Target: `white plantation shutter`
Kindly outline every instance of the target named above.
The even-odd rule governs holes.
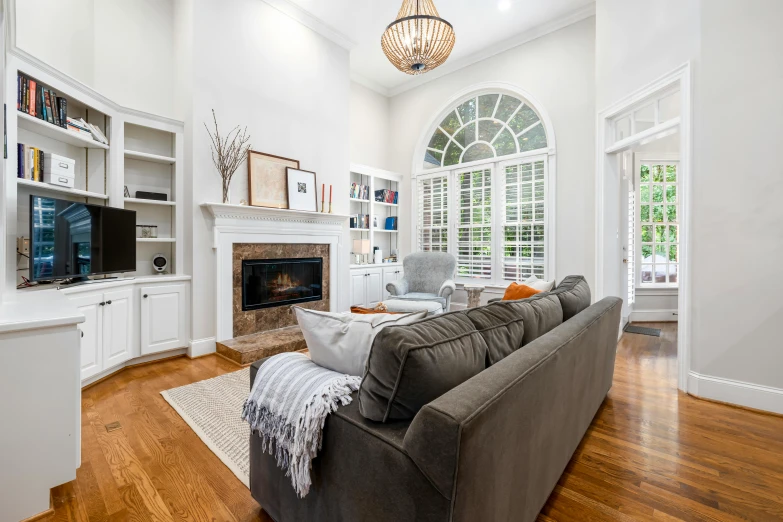
[[[417,240],[419,251],[431,251],[448,252],[448,173],[441,176],[420,179],[418,183],[418,236]]]
[[[458,267],[457,272],[459,278],[492,279],[492,167],[477,167],[469,170],[457,171],[455,180],[457,217],[456,230],[456,252]]]
[[[504,197],[502,222],[503,236],[502,279],[506,281],[520,281],[534,275],[544,280],[547,276],[546,269],[546,197],[547,184],[546,179],[546,161],[543,159],[521,160],[505,165],[502,170],[501,179]]]

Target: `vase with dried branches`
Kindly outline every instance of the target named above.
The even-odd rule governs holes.
[[[222,179],[222,196],[224,204],[229,202],[229,188],[231,180],[239,165],[244,161],[251,146],[248,142],[250,137],[247,133],[247,128],[240,130],[240,126],[236,127],[225,136],[220,135],[214,109],[213,110],[214,133],[204,124],[211,141],[211,149],[213,162]]]

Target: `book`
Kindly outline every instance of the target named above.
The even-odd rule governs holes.
[[[33,80],[29,80],[29,86],[28,103],[30,108],[29,113],[33,116],[37,116],[36,109],[36,105],[38,101],[36,95],[37,83]]]
[[[386,218],[385,225],[385,230],[397,230],[397,217],[395,216],[391,216]]]
[[[25,148],[24,144],[18,143],[17,146],[17,177],[24,179],[24,148]]]
[[[60,112],[60,124],[64,129],[67,125],[67,99],[58,97],[58,105]]]
[[[55,123],[52,111],[51,97],[50,99],[51,92],[48,89],[43,89],[44,101],[44,110],[45,120],[52,124]]]

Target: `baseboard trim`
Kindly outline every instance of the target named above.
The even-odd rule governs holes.
[[[706,375],[691,371],[688,380],[688,393],[696,397],[751,409],[783,415],[783,389]]]
[[[216,338],[212,337],[199,339],[189,341],[188,356],[191,358],[196,358],[205,355],[216,353]]]
[[[101,382],[127,369],[169,359],[180,357],[187,355],[187,348],[180,348],[155,354],[150,354],[135,358],[103,371],[93,376],[82,381],[80,389],[84,390]]]
[[[677,322],[678,320],[677,310],[641,310],[639,311],[631,311],[629,318],[629,322]]]

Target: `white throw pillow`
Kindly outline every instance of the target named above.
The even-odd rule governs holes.
[[[427,316],[427,310],[406,314],[368,314],[334,313],[311,310],[295,306],[297,320],[309,349],[311,358],[316,364],[334,371],[354,376],[364,376],[365,366],[375,337],[385,326],[409,324]]]
[[[536,290],[547,292],[551,291],[554,286],[555,280],[549,281],[539,280],[536,276],[532,276],[522,283]]]

